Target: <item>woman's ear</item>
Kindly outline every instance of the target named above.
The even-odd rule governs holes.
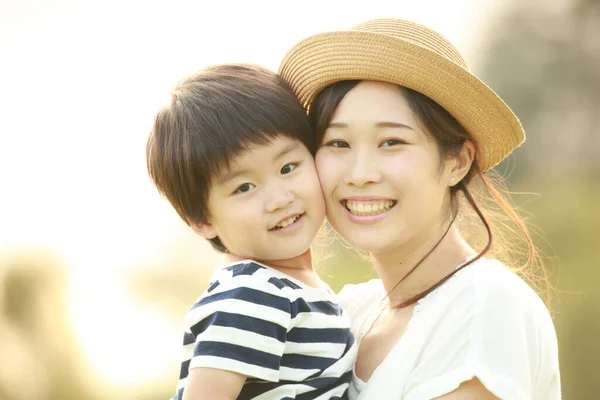
[[[194,231],[198,234],[206,239],[213,239],[218,236],[217,230],[214,226],[207,222],[203,223],[192,223],[191,226]]]
[[[451,169],[449,173],[449,185],[454,186],[464,178],[469,171],[474,161],[475,155],[475,146],[473,142],[469,140],[466,140],[458,154],[455,158]]]

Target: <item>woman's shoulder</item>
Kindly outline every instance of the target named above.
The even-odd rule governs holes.
[[[348,284],[344,286],[338,294],[338,300],[341,306],[354,318],[357,311],[368,311],[370,307],[378,304],[382,300],[386,293],[382,283],[380,279],[373,279],[364,283],[354,284]]]
[[[558,358],[556,333],[548,310],[538,295],[524,280],[499,261],[485,258],[477,261],[456,273],[454,277],[445,283],[436,294],[425,303],[413,338],[424,337],[420,348],[420,365],[414,376],[411,398],[433,398],[441,395],[440,387],[447,393],[464,381],[477,376],[491,392],[502,398],[550,398],[539,393],[556,384],[555,380],[558,376]]]
[[[537,293],[515,272],[501,262],[495,259],[482,258],[457,273],[456,285],[454,289],[464,294],[470,300],[479,303],[491,303],[500,302],[506,306],[513,304],[522,307],[541,307],[545,309],[543,302]]]
[[[379,297],[386,294],[381,279],[373,279],[363,283],[353,284],[347,284],[339,291],[338,296],[341,304],[345,306],[349,306],[356,302],[363,302],[373,298]]]
[[[461,310],[476,317],[478,315],[489,322],[494,319],[498,323],[514,324],[521,323],[533,328],[554,332],[552,320],[548,309],[537,293],[517,274],[498,260],[484,258],[475,262],[457,273],[456,278],[449,281],[449,286],[441,291],[445,292],[438,301],[434,301],[437,307],[446,309],[437,311],[452,314]]]

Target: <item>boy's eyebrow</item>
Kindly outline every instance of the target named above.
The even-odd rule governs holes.
[[[300,144],[299,142],[293,142],[288,145],[281,150],[281,151],[277,153],[273,159],[273,161],[277,161],[279,159],[283,157],[287,154],[297,149]]]
[[[407,129],[414,130],[413,128],[405,124],[399,122],[387,121],[382,121],[375,124],[375,126],[379,128],[402,128]],[[333,122],[329,124],[329,127],[340,128],[348,128],[348,124],[343,122]]]
[[[219,176],[217,180],[219,184],[223,184],[228,182],[228,181],[232,180],[241,175],[243,175],[249,173],[249,169],[238,169],[236,170],[231,171],[231,170],[225,174]]]
[[[250,173],[250,169],[238,169],[236,170],[231,170],[224,174],[219,176],[217,180],[219,184],[223,184],[241,175],[245,174]],[[301,143],[295,142],[291,143],[285,147],[274,156],[273,161],[276,161],[299,147]]]

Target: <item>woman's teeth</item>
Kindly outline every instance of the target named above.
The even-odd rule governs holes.
[[[395,201],[388,200],[384,201],[356,201],[346,200],[346,207],[352,214],[364,216],[367,215],[375,215],[387,211],[395,205]]]
[[[283,221],[274,228],[279,229],[284,228],[292,224],[300,217],[299,215],[295,215]]]

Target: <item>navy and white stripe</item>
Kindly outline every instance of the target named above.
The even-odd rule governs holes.
[[[351,370],[357,350],[350,328],[350,321],[337,302],[336,296],[324,289],[309,287],[274,269],[247,260],[222,268],[215,273],[207,290],[191,308],[186,317],[183,347],[184,352],[175,399],[181,399],[187,380],[189,369],[197,367],[210,367],[241,373],[248,377],[238,399],[343,399],[351,378]]]

